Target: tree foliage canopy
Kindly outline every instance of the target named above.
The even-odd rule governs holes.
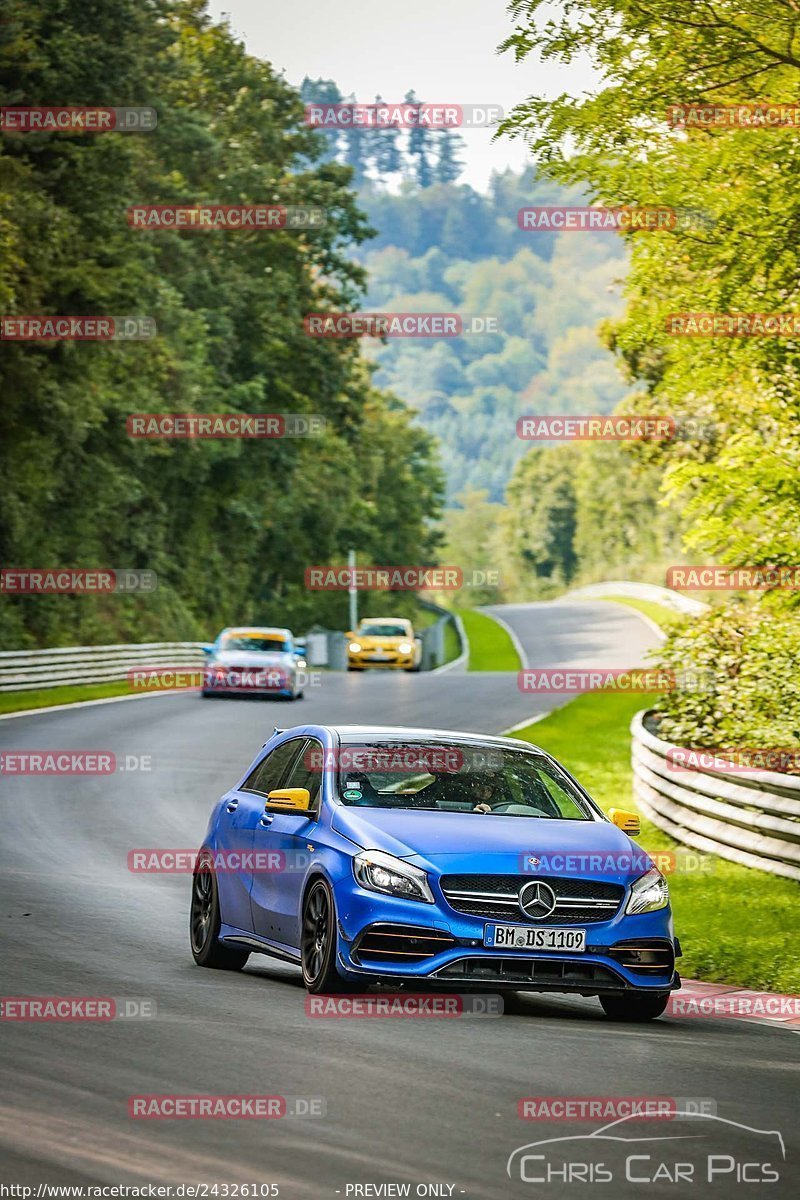
[[[298,622],[345,618],[340,597],[307,593],[303,569],[314,562],[341,561],[350,545],[374,561],[430,561],[441,483],[430,440],[401,403],[375,388],[356,344],[307,337],[302,322],[306,312],[357,306],[365,277],[350,252],[369,230],[351,187],[351,169],[326,158],[323,136],[304,125],[301,98],[269,65],[248,55],[224,24],[213,24],[199,0],[6,0],[0,32],[0,84],[4,105],[154,106],[159,126],[150,133],[4,133],[0,139],[0,304],[4,314],[137,314],[155,318],[158,336],[141,342],[3,342],[0,369],[0,468],[4,480],[0,562],[14,566],[146,567],[158,572],[159,590],[146,598],[0,597],[0,638],[5,645],[207,635],[227,621]],[[128,228],[125,208],[136,203],[311,204],[326,209],[328,223],[313,232],[154,232]],[[326,421],[324,437],[263,441],[141,441],[126,435],[126,416],[138,412],[249,412],[319,414]]]

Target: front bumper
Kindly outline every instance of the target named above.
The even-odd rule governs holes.
[[[433,905],[365,891],[353,880],[344,879],[335,885],[338,921],[338,964],[340,972],[351,979],[432,985],[440,989],[485,987],[595,995],[634,990],[662,994],[681,986],[674,962],[680,950],[674,935],[670,907],[648,914],[624,915],[624,901],[612,919],[558,928],[586,928],[586,952],[576,953],[484,947],[484,927],[497,921],[458,913],[441,900]],[[509,924],[529,925],[520,915],[519,921],[509,918]]]
[[[265,668],[220,669],[212,667],[206,669],[203,676],[202,691],[203,696],[218,695],[249,695],[286,697],[295,695],[297,686],[294,673],[285,669]]]
[[[348,651],[348,665],[353,668],[368,669],[411,669],[414,665],[414,654],[400,654],[396,652],[386,650],[386,658],[374,660],[370,656],[374,651],[361,652],[357,654]]]

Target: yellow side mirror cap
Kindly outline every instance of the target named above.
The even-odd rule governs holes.
[[[271,791],[267,796],[265,810],[272,812],[281,812],[304,811],[308,810],[310,803],[310,792],[304,788],[288,788]]]
[[[637,813],[622,809],[612,808],[609,812],[610,820],[619,828],[631,836],[637,836],[641,833],[640,819]]]

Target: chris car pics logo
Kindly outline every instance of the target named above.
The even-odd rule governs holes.
[[[531,1185],[563,1185],[567,1183],[615,1183],[661,1185],[658,1195],[715,1195],[727,1200],[733,1184],[768,1184],[780,1182],[786,1158],[785,1142],[780,1131],[756,1128],[705,1111],[706,1105],[687,1106],[670,1114],[662,1132],[656,1130],[646,1114],[638,1110],[602,1126],[587,1134],[575,1134],[539,1139],[517,1148],[509,1156],[506,1170],[510,1179]]]

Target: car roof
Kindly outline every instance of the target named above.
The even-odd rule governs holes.
[[[359,621],[359,625],[367,622],[376,623],[391,623],[411,625],[411,621],[406,618],[395,616],[372,616],[374,617],[364,616]]]
[[[285,627],[272,627],[248,625],[239,625],[224,628],[219,636],[229,633],[261,633],[279,635],[285,637],[292,637],[291,631]]]
[[[531,751],[541,754],[546,753],[542,748],[524,740],[497,735],[417,727],[364,725],[358,724],[339,724],[326,727],[344,742],[356,742],[376,740],[400,740],[419,741],[442,740],[450,742],[455,741],[482,745],[489,744]]]

